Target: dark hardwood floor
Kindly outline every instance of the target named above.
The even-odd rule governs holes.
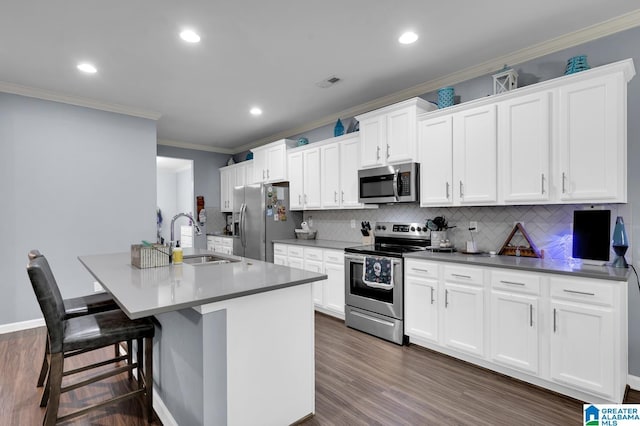
[[[562,425],[581,424],[582,402],[565,397],[413,345],[401,347],[345,327],[343,322],[321,314],[316,314],[316,415],[304,422],[304,426],[327,425]],[[0,335],[0,425],[40,425],[45,411],[39,407],[41,389],[35,387],[44,345],[44,327]],[[136,400],[121,403],[73,421],[72,425],[146,425],[141,404]],[[131,386],[125,374],[63,395],[61,410],[68,410],[118,393],[123,386]],[[73,366],[102,358],[98,351],[70,359]],[[640,403],[640,392],[630,391],[626,403]]]

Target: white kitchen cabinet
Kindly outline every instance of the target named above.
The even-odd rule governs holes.
[[[308,271],[319,273],[323,273],[323,254],[322,249],[304,247],[304,269]],[[324,304],[325,280],[321,281],[313,282],[313,296],[314,304],[322,306]]]
[[[539,373],[539,362],[540,332],[538,327],[539,321],[539,310],[540,278],[538,274],[517,272],[505,270],[493,270],[491,276],[491,357],[493,361],[535,375]]]
[[[551,287],[551,315],[550,322],[552,330],[550,345],[551,356],[550,363],[550,374],[552,380],[616,400],[620,397],[626,377],[620,374],[620,338],[626,343],[626,324],[622,324],[614,318],[614,311],[624,310],[626,306],[620,306],[620,301],[615,288],[594,280],[583,279],[553,278],[550,283]]]
[[[355,135],[331,144],[324,145],[320,148],[321,152],[321,170],[320,174],[321,178],[321,205],[323,209],[336,208],[334,209],[347,208],[362,208],[363,204],[359,203],[358,184],[358,161],[360,149],[360,143],[358,135]]]
[[[561,86],[558,91],[559,95],[558,146],[559,163],[557,172],[559,176],[560,199],[564,201],[608,202],[626,202],[626,83],[622,71],[618,73],[592,78]]]
[[[287,148],[295,146],[296,142],[292,140],[283,139],[263,146],[251,149],[254,155],[253,166],[253,181],[256,183],[266,183],[287,181]]]
[[[236,176],[234,168],[230,166],[226,167],[220,168],[221,196],[221,212],[231,212],[233,208],[233,189],[235,185],[235,176]]]
[[[552,91],[544,91],[529,95],[515,98],[498,103],[498,121],[499,125],[498,136],[499,154],[499,182],[502,192],[502,201],[512,204],[517,203],[543,202],[549,200],[550,159],[551,131],[550,114]]]
[[[459,205],[497,204],[497,139],[496,106],[492,104],[458,112],[453,115],[453,183],[454,204]]]
[[[233,237],[215,236],[207,236],[207,250],[225,254],[233,254]]]
[[[323,264],[324,272],[328,277],[325,283],[325,289],[322,307],[328,311],[327,313],[338,317],[344,319],[345,309],[345,278],[344,251],[325,249],[323,251]]]
[[[288,179],[290,183],[290,208],[293,210],[316,209],[321,207],[321,196],[320,187],[321,183],[320,152],[320,148],[310,148],[312,149],[296,150],[288,155]]]
[[[418,122],[418,141],[419,161],[421,165],[420,176],[420,206],[424,207],[433,206],[444,206],[453,204],[452,184],[453,180],[453,124],[452,115],[446,115],[431,119],[420,118]]]
[[[444,287],[443,334],[443,345],[478,356],[484,356],[484,323],[483,319],[484,295],[483,288],[451,282],[445,282]]]
[[[355,118],[359,121],[361,148],[360,166],[364,168],[406,162],[417,161],[417,133],[416,126],[417,114],[436,109],[434,105],[420,98],[414,98],[396,104],[360,115]]]
[[[404,264],[405,284],[404,306],[405,312],[405,333],[413,341],[424,341],[437,344],[439,340],[439,333],[441,304],[439,298],[440,293],[439,268],[438,263],[419,260],[407,259]]]

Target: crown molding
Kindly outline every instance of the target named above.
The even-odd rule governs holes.
[[[71,105],[85,107],[110,112],[148,119],[156,121],[163,115],[158,112],[117,104],[98,101],[93,99],[69,95],[53,91],[6,82],[0,81],[0,92],[13,94],[45,100],[63,103]]]
[[[233,155],[234,153],[243,152],[236,149],[231,149],[221,148],[205,145],[184,142],[164,139],[157,139],[157,145],[169,146],[178,148],[211,152],[223,154],[229,154]]]
[[[628,13],[597,24],[542,42],[444,76],[440,78],[428,81],[403,90],[339,112],[305,124],[250,143],[237,149],[246,150],[272,141],[288,137],[334,123],[339,118],[348,118],[431,92],[435,91],[440,88],[465,81],[491,73],[502,68],[505,64],[516,65],[553,53],[626,30],[640,26],[640,9]]]

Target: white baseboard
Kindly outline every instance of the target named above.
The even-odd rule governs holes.
[[[632,389],[636,390],[640,390],[640,377],[629,374],[627,377],[627,383]]]
[[[158,395],[158,392],[156,388],[154,388],[153,397],[153,408],[161,422],[165,426],[179,426],[162,400]]]
[[[40,327],[45,326],[45,322],[43,318],[38,319],[19,322],[0,325],[0,334],[8,333]]]

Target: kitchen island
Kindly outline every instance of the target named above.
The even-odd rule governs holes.
[[[154,316],[158,323],[154,340],[154,407],[163,424],[198,425],[241,425],[250,424],[273,425],[290,424],[313,413],[315,409],[314,350],[314,321],[311,283],[327,277],[320,274],[245,258],[225,256],[231,263],[186,264],[144,269],[132,267],[129,252],[103,255],[81,256],[79,260],[131,318]],[[185,258],[220,254],[195,249],[185,250]]]

